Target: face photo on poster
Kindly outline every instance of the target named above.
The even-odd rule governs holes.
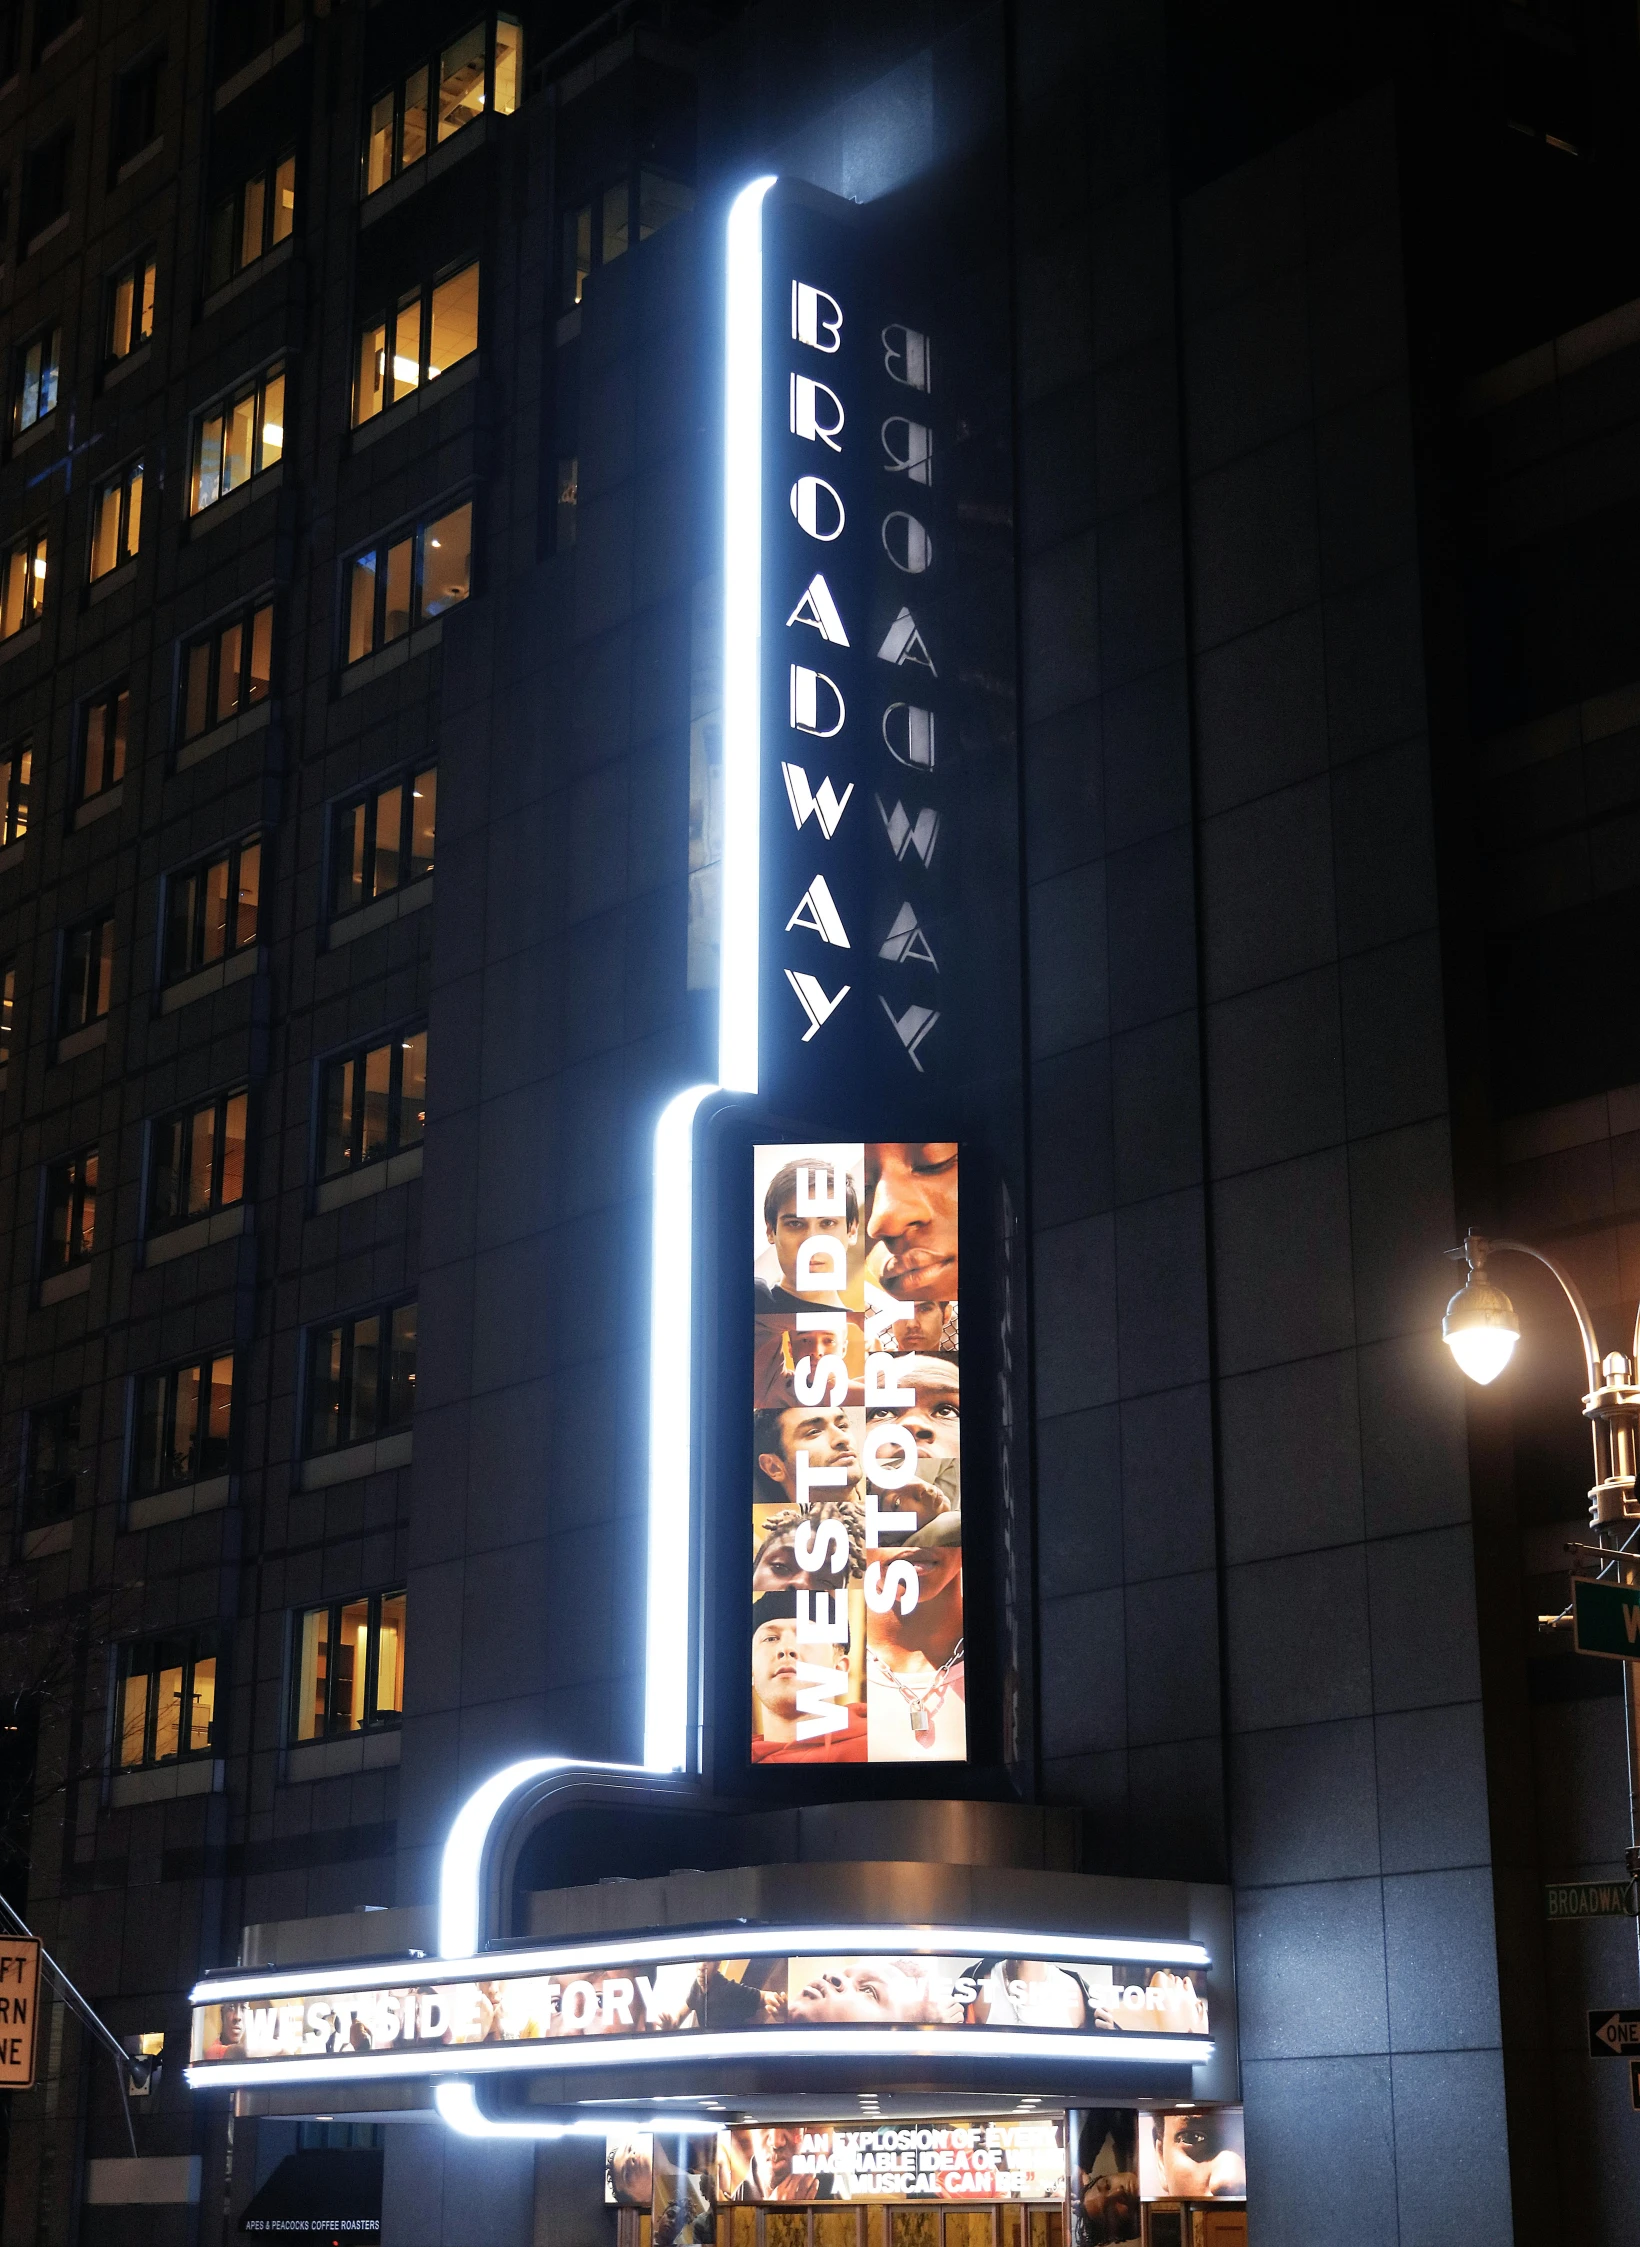
[[[605,2140],[605,2203],[609,2205],[650,2212],[653,2199],[653,2139],[650,2133],[610,2133]]]
[[[725,2130],[718,2136],[718,2196],[720,2204],[785,2204],[810,2202],[1007,2200],[1063,2203],[1065,2182],[1064,2129],[1055,2117],[960,2122],[922,2119],[907,2125],[810,2124]]]
[[[754,1365],[751,1407],[752,1761],[762,1764],[965,1761],[968,1752],[964,1628],[958,1200],[960,1159],[957,1143],[787,1142],[753,1148],[752,1226]]]
[[[1119,2247],[1142,2238],[1142,2223],[1138,2171],[1138,2133],[1143,2117],[1133,2108],[1074,2109],[1069,2118],[1069,2158],[1073,2164],[1071,2183],[1072,2247]]]
[[[1146,2202],[1161,2199],[1245,2199],[1247,2187],[1243,2109],[1235,2107],[1143,2112],[1139,2118],[1140,2196]]]

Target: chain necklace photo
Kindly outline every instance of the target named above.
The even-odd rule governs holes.
[[[964,1640],[960,1637],[950,1655],[922,1690],[914,1691],[905,1684],[875,1649],[871,1650],[871,1658],[882,1676],[900,1695],[907,1707],[913,1740],[920,1746],[926,1746],[934,1739],[935,1717],[930,1708],[936,1711],[943,1701],[946,1682],[955,1665],[963,1659]]]

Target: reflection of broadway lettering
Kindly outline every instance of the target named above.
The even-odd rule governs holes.
[[[940,816],[932,807],[920,808],[914,822],[897,799],[891,812],[878,797],[877,805],[890,847],[896,860],[903,860],[908,848],[913,849],[926,867],[931,865],[938,839]]]

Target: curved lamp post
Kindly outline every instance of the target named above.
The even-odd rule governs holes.
[[[1630,1355],[1601,1353],[1588,1308],[1574,1280],[1549,1255],[1525,1242],[1486,1238],[1471,1230],[1449,1256],[1466,1262],[1465,1284],[1450,1300],[1442,1324],[1443,1339],[1463,1372],[1479,1385],[1490,1385],[1508,1366],[1521,1335],[1513,1304],[1489,1276],[1489,1258],[1499,1254],[1520,1254],[1541,1263],[1559,1283],[1577,1323],[1584,1353],[1587,1384],[1581,1407],[1593,1435],[1594,1480],[1587,1497],[1595,1544],[1570,1544],[1574,1573],[1592,1572],[1625,1584],[1640,1584],[1640,1501],[1636,1487],[1637,1430],[1640,1426],[1640,1312]],[[1622,1661],[1628,1755],[1630,1838],[1625,1866],[1631,1879],[1640,1878],[1640,1705],[1633,1661]],[[1563,1625],[1570,1615],[1544,1619],[1547,1628]]]

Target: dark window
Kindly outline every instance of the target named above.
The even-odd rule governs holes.
[[[302,0],[220,0],[217,16],[218,33],[217,82],[229,78],[304,20]]]
[[[66,1036],[106,1016],[111,1004],[114,949],[114,923],[112,917],[101,917],[70,930],[65,937],[59,1012],[59,1036]]]
[[[321,1070],[321,1180],[342,1175],[421,1143],[424,1136],[427,1031],[421,1028],[325,1061]]]
[[[36,0],[34,23],[34,58],[37,63],[50,46],[80,20],[82,13],[81,0]]]
[[[17,75],[21,49],[21,31],[23,0],[0,0],[0,85],[8,84]]]
[[[207,263],[207,290],[216,290],[293,234],[296,212],[295,153],[286,153],[268,170],[254,175],[214,206],[211,214]]]
[[[361,194],[368,197],[426,157],[432,147],[441,145],[489,110],[504,116],[516,111],[521,91],[522,38],[518,20],[504,15],[475,24],[380,94],[370,106],[361,161]]]
[[[136,557],[139,548],[143,487],[143,465],[140,460],[130,464],[98,487],[93,497],[89,577],[93,582]]]
[[[339,808],[335,815],[332,836],[332,915],[337,918],[433,873],[437,802],[437,769],[430,766],[412,775],[401,775]]]
[[[0,552],[0,641],[11,637],[36,621],[41,612],[46,585],[48,544],[44,526],[23,535]]]
[[[209,860],[173,874],[168,880],[163,980],[173,982],[257,944],[262,846],[259,836],[242,839]]]
[[[21,435],[55,410],[57,404],[61,347],[61,329],[58,324],[40,330],[18,346],[13,356],[11,426],[13,437]]]
[[[25,255],[36,237],[68,209],[73,134],[72,127],[66,127],[28,153],[24,163],[20,233]]]
[[[240,1203],[244,1197],[248,1107],[248,1091],[240,1088],[158,1119],[152,1128],[148,1229],[153,1234]]]
[[[201,413],[195,421],[190,488],[190,513],[196,515],[281,460],[284,448],[285,374],[283,362],[277,362]]]
[[[107,282],[104,353],[107,363],[117,363],[152,338],[157,274],[156,257],[151,249],[118,269]]]
[[[151,55],[117,77],[113,103],[111,165],[116,179],[121,168],[149,147],[158,136],[159,89],[163,68],[163,55]]]
[[[22,841],[28,830],[30,793],[32,772],[32,739],[24,737],[0,750],[0,849]]]
[[[357,661],[467,598],[471,588],[472,503],[468,501],[437,518],[406,529],[351,559],[347,567],[347,662]]]
[[[565,210],[562,219],[559,295],[560,309],[568,311],[580,304],[594,268],[617,261],[636,241],[646,240],[694,207],[694,188],[681,180],[647,168],[611,182],[586,201]]]
[[[122,782],[126,767],[130,699],[128,687],[122,684],[104,690],[85,705],[82,720],[79,803],[89,802]]]
[[[137,1495],[150,1495],[169,1489],[185,1487],[226,1474],[229,1467],[235,1358],[227,1352],[143,1376],[139,1383],[134,1488]]]
[[[37,1527],[70,1519],[75,1512],[78,1486],[82,1470],[81,1443],[82,1397],[76,1393],[38,1409],[29,1415],[29,1473],[25,1515],[27,1527]]]
[[[88,1261],[94,1250],[98,1167],[98,1151],[92,1148],[50,1167],[46,1175],[46,1202],[43,1270],[45,1277],[65,1271]]]
[[[399,1722],[402,1716],[407,1594],[401,1589],[308,1610],[295,1617],[294,1695],[290,1738],[296,1744],[346,1735]]]
[[[267,599],[214,627],[186,646],[183,657],[181,688],[181,739],[185,745],[233,718],[268,697],[271,690],[273,602]]]
[[[116,1757],[119,1770],[127,1770],[209,1754],[214,1748],[218,1658],[213,1638],[191,1634],[136,1642],[121,1650],[118,1679]]]
[[[316,1456],[370,1441],[410,1427],[414,1403],[417,1309],[414,1301],[391,1308],[373,1310],[309,1333],[308,1453]]]
[[[0,1077],[9,1067],[15,1032],[16,982],[17,974],[15,962],[8,962],[0,970]]]
[[[418,284],[401,292],[395,302],[362,329],[358,345],[352,419],[356,427],[473,354],[478,349],[479,264],[471,262],[427,284]]]

